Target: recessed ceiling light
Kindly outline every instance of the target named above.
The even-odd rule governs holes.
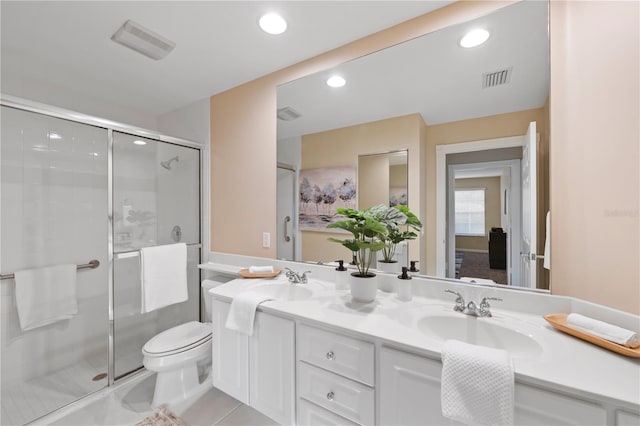
[[[483,43],[488,39],[490,34],[487,30],[481,29],[477,29],[467,32],[460,41],[460,46],[467,48],[475,47]]]
[[[346,84],[346,80],[340,76],[335,75],[329,78],[326,82],[327,85],[331,87],[338,88],[343,86]]]
[[[62,136],[60,134],[53,132],[49,132],[49,139],[62,139]]]
[[[91,152],[90,155],[96,157],[100,156],[99,155],[99,153],[95,152]]]
[[[146,142],[142,140],[134,140],[133,143],[137,145],[146,145],[147,142]]]
[[[262,30],[270,34],[276,35],[281,34],[286,31],[287,27],[287,22],[279,15],[275,13],[268,13],[259,18],[259,25]]]

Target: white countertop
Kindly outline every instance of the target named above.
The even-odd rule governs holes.
[[[507,310],[492,304],[493,318],[479,318],[478,321],[489,321],[533,337],[540,345],[540,350],[533,354],[513,354],[516,378],[519,382],[542,386],[579,395],[595,397],[640,412],[640,359],[622,356],[565,334],[552,328],[541,315]],[[333,283],[312,278],[307,285],[297,284],[312,291],[313,295],[305,300],[275,300],[265,302],[258,308],[263,311],[289,317],[358,335],[373,340],[380,340],[384,344],[423,354],[439,360],[443,341],[425,334],[417,326],[419,320],[427,315],[449,316],[465,316],[452,310],[454,303],[439,299],[414,296],[410,302],[399,301],[395,294],[378,291],[377,298],[374,302],[367,304],[353,302],[348,290],[335,290]],[[236,279],[210,290],[214,298],[230,302],[240,292],[264,285],[279,283],[290,286],[282,275],[274,279]]]

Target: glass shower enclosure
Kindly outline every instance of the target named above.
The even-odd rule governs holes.
[[[107,126],[92,118],[75,119],[69,112],[3,98],[0,115],[2,122],[0,137],[0,275],[1,425],[23,425],[105,387],[142,367],[141,347],[156,334],[175,325],[200,318],[200,274],[197,266],[201,257],[201,153],[199,144],[155,135],[122,125]],[[188,301],[144,314],[140,313],[140,287],[139,248],[183,241],[188,246]],[[25,280],[31,270],[61,265],[76,265],[75,290],[63,296],[75,301],[76,310],[62,319],[56,317],[49,323],[29,325],[28,317],[55,310],[55,297],[62,297],[50,281],[45,285]],[[27,303],[29,291],[39,304]],[[38,300],[44,294],[53,296]]]

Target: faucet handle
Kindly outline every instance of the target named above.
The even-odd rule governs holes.
[[[463,312],[465,308],[465,303],[464,299],[461,294],[455,291],[449,290],[448,289],[444,291],[446,292],[444,293],[450,293],[456,295],[457,297],[455,301],[456,306],[455,304],[454,310],[456,311]]]
[[[481,302],[480,304],[481,306],[483,305],[490,306],[488,302],[490,300],[498,301],[502,301],[502,299],[497,297],[484,297]]]
[[[479,306],[479,310],[480,316],[482,316],[491,317],[492,315],[490,311],[490,307],[489,300],[502,301],[502,299],[501,298],[493,297],[484,297],[481,302]]]

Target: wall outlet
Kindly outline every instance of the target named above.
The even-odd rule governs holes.
[[[268,232],[263,232],[262,239],[262,244],[263,248],[270,248],[270,233]]]

